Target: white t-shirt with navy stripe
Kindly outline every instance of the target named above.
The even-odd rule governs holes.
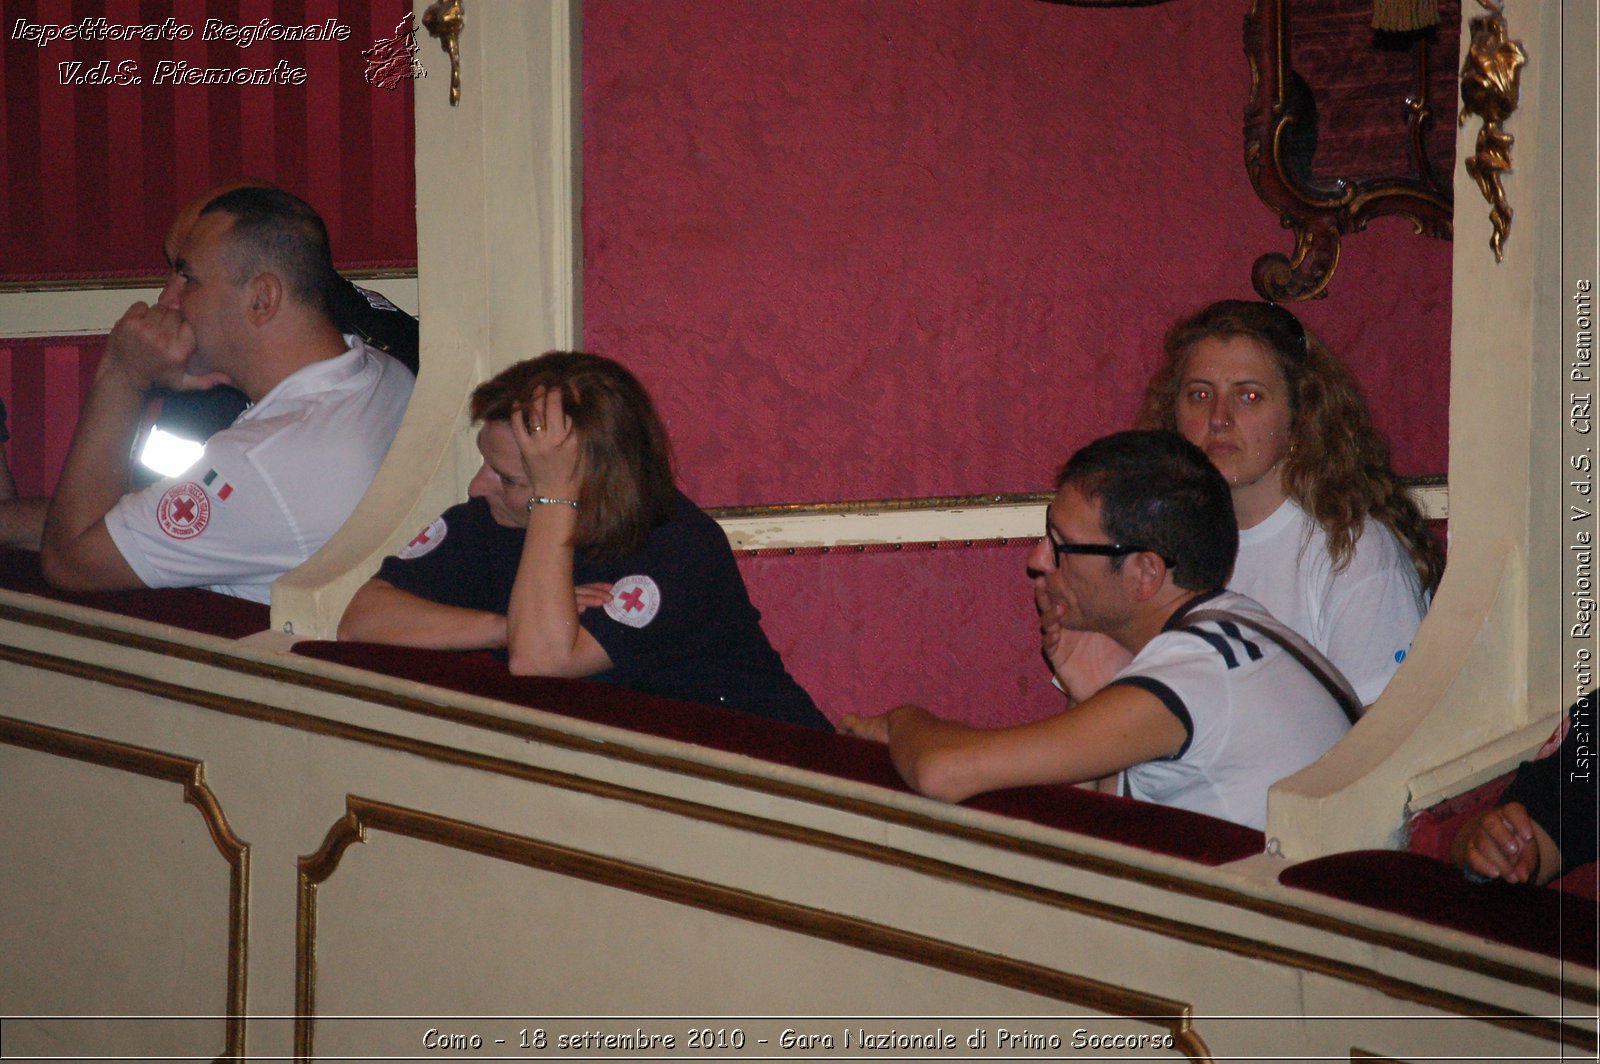
[[[1271,618],[1261,606],[1244,595],[1223,591],[1204,595],[1186,604],[1108,685],[1132,685],[1155,695],[1184,726],[1189,738],[1174,756],[1129,767],[1125,774],[1126,793],[1135,798],[1200,812],[1259,829],[1265,828],[1268,787],[1320,758],[1350,727],[1336,700],[1315,676],[1271,639],[1230,621],[1184,622],[1185,615],[1206,608]]]

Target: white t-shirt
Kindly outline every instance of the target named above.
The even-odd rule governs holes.
[[[1335,573],[1324,529],[1292,500],[1286,500],[1266,521],[1240,532],[1240,547],[1229,589],[1253,598],[1332,661],[1350,682],[1364,705],[1375,702],[1407,653],[1428,606],[1408,552],[1389,528],[1376,520],[1366,519],[1348,567]]]
[[[1199,610],[1222,609],[1243,615],[1263,616],[1260,605],[1241,595],[1224,591],[1202,596],[1185,605],[1107,686],[1132,685],[1155,695],[1181,722],[1190,737],[1174,756],[1131,766],[1123,774],[1128,796],[1199,812],[1264,830],[1269,786],[1315,761],[1346,733],[1350,724],[1336,700],[1315,676],[1271,639],[1230,621],[1184,622],[1185,615]]]
[[[122,497],[104,519],[111,538],[136,575],[149,587],[199,586],[259,602],[270,602],[270,583],[314,554],[344,523],[368,487],[391,444],[410,397],[414,377],[396,361],[347,334],[348,349],[339,356],[311,364],[294,373],[207,442],[203,456],[183,474]]]

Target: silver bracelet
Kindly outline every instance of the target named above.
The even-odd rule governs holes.
[[[526,508],[530,514],[536,505],[565,505],[577,509],[579,504],[576,500],[539,496],[535,496],[529,499]]]

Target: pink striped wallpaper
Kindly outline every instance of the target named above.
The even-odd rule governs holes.
[[[0,401],[6,405],[11,441],[4,447],[21,496],[45,495],[53,489],[74,430],[80,405],[105,350],[103,337],[70,337],[0,341]]]
[[[362,50],[392,33],[410,4],[397,0],[4,0],[0,53],[0,187],[7,191],[0,213],[0,283],[147,276],[162,272],[161,237],[179,205],[212,184],[245,174],[270,179],[309,199],[328,222],[336,261],[343,269],[413,267],[415,260],[412,82],[404,79],[391,91],[368,84]],[[143,42],[59,39],[42,46],[17,26],[73,26],[98,17],[115,26],[188,26],[190,39]],[[156,85],[163,61],[198,68],[304,70],[303,85]],[[345,41],[202,41],[209,18],[228,26],[320,26],[333,19],[350,30]],[[140,77],[140,84],[74,84],[105,63],[104,74]],[[422,34],[424,64],[442,65],[442,53]]]

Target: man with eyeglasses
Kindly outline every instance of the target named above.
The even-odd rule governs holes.
[[[1133,431],[1107,436],[1076,452],[1061,471],[1043,538],[1028,559],[1038,601],[1058,608],[1065,628],[1106,634],[1134,657],[1102,690],[1057,715],[1015,727],[981,729],[937,718],[919,706],[902,706],[880,717],[845,717],[841,730],[888,743],[895,767],[914,790],[950,802],[1004,787],[1093,781],[1122,774],[1122,793],[1264,829],[1268,787],[1319,758],[1346,732],[1359,704],[1333,666],[1250,599],[1224,590],[1237,551],[1238,531],[1228,485],[1202,452],[1173,432]]]

